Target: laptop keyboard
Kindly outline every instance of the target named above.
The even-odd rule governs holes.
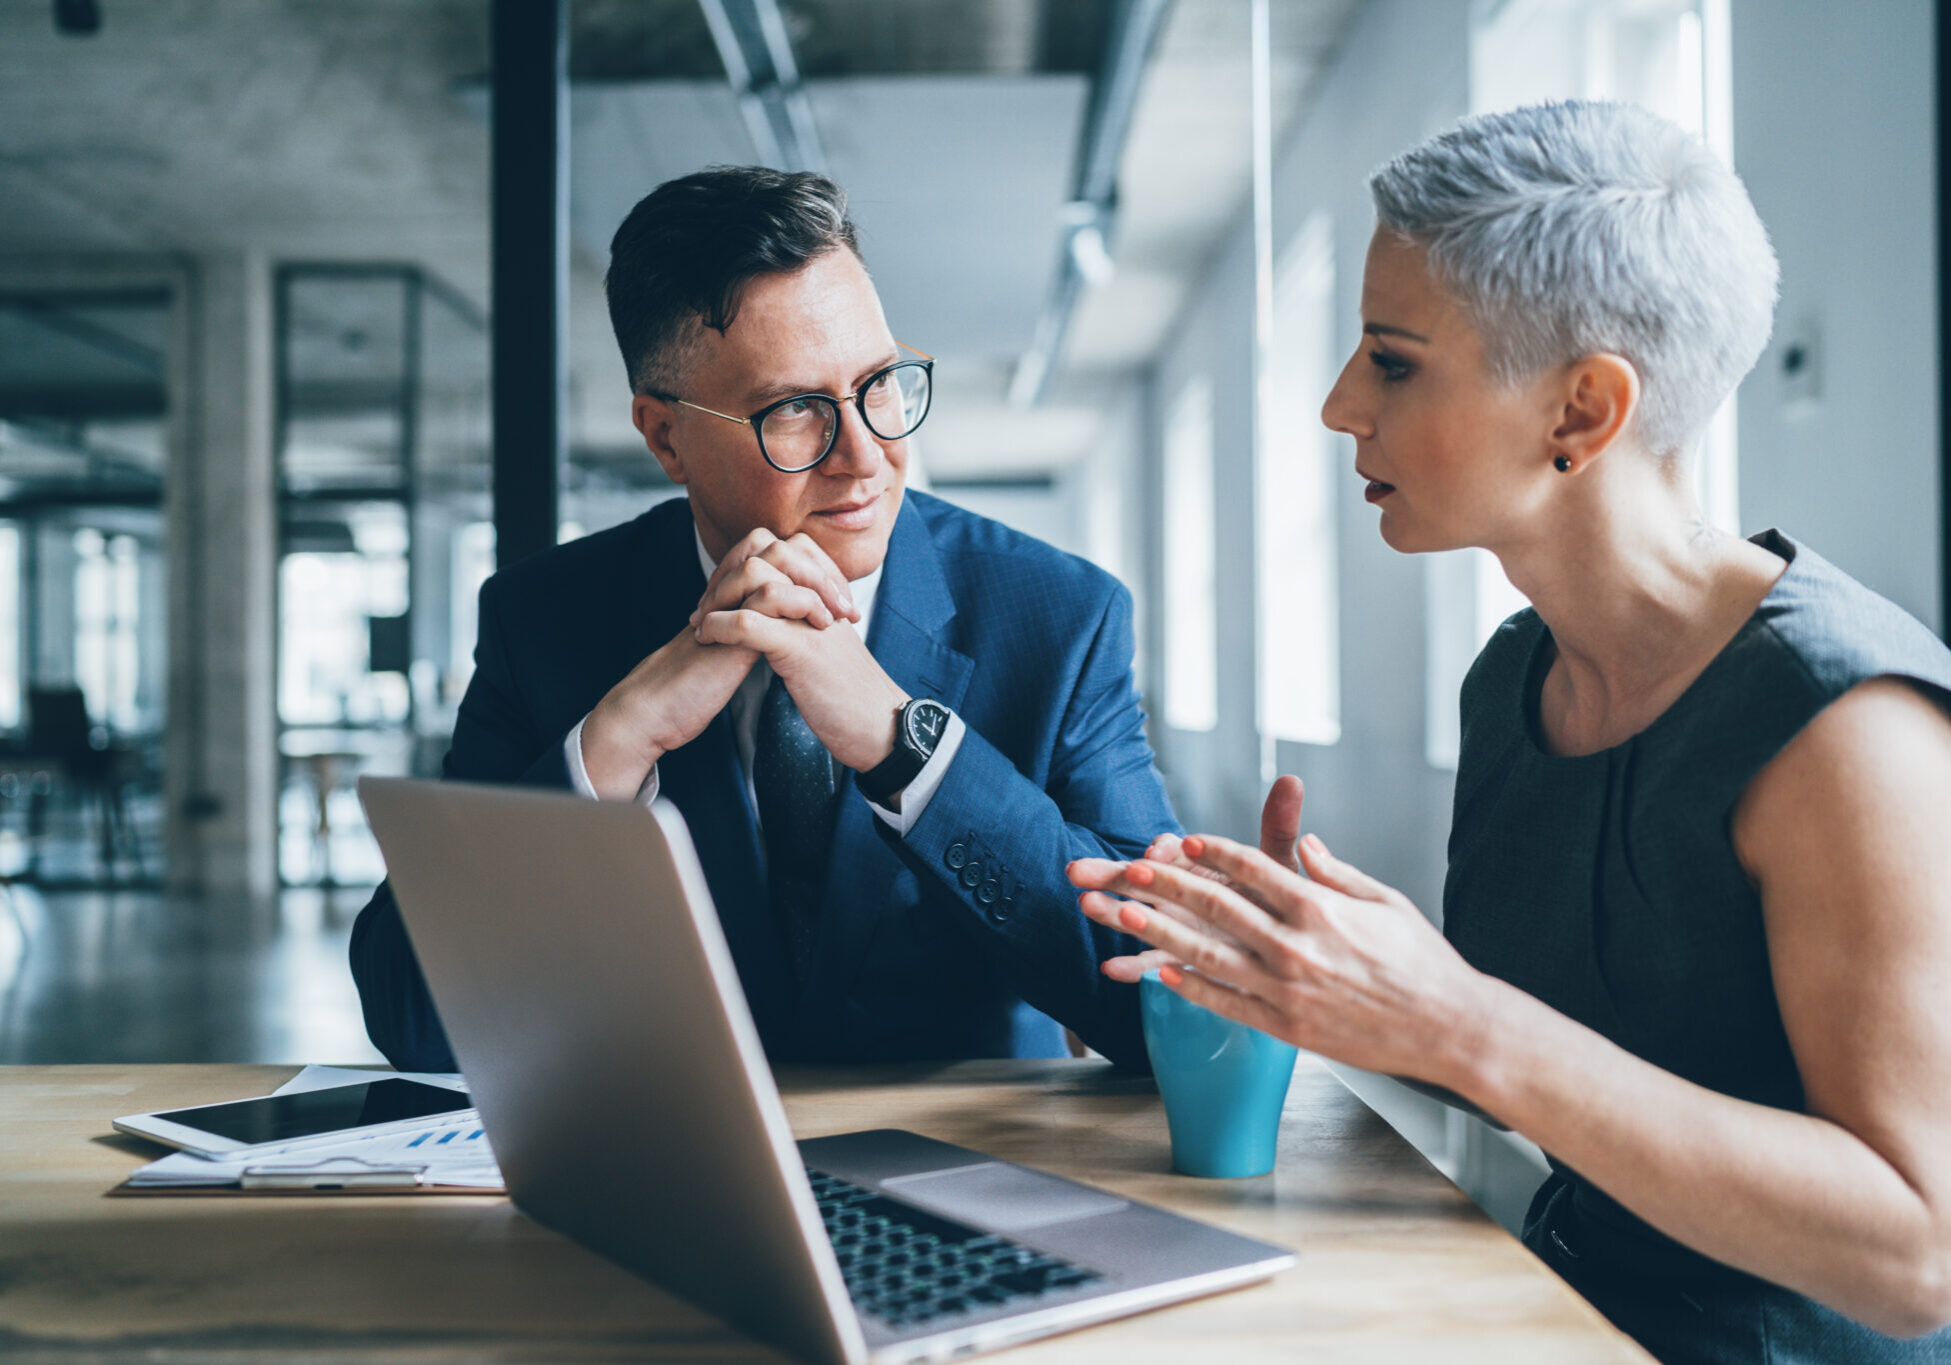
[[[823,1172],[809,1169],[808,1175],[848,1290],[858,1309],[897,1327],[913,1326],[941,1317],[1067,1290],[1102,1278],[1092,1271],[994,1234],[941,1218]]]

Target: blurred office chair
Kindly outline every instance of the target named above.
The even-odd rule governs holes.
[[[124,752],[112,746],[96,747],[94,726],[79,686],[27,687],[25,697],[27,736],[21,752],[35,759],[48,760],[72,786],[84,805],[92,799],[99,813],[99,853],[103,875],[113,879],[121,852],[126,848],[139,878],[144,873],[140,843],[129,819],[125,795]],[[29,833],[35,862],[44,828],[46,794],[38,792],[29,801]]]

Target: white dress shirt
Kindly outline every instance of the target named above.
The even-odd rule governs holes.
[[[891,809],[869,800],[868,805],[878,818],[904,836],[921,815],[941,783],[965,733],[964,721],[953,713],[935,752],[897,797],[900,809]],[[762,656],[727,703],[738,755],[744,775],[746,791],[756,822],[758,807],[752,777],[758,714],[774,671]],[[580,740],[587,716],[574,727],[565,740],[565,758],[573,788],[588,799],[598,798],[585,766]],[[848,586],[862,618],[853,628],[866,638],[883,569],[879,567]],[[654,765],[634,798],[647,807],[659,792],[659,773]],[[694,527],[694,540],[701,567],[708,582],[717,567]],[[837,621],[829,629],[845,628],[849,623]]]

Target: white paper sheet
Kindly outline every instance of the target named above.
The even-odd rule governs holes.
[[[143,1166],[131,1175],[129,1184],[137,1188],[218,1186],[238,1184],[247,1169],[297,1169],[352,1157],[369,1169],[420,1168],[420,1184],[499,1190],[505,1186],[476,1114],[471,1109],[460,1115],[431,1118],[424,1129],[324,1144],[313,1141],[294,1150],[258,1151],[240,1158],[204,1158],[183,1151]],[[446,1073],[396,1073],[310,1065],[273,1093],[284,1094],[373,1080],[376,1076],[397,1076],[457,1090],[466,1088],[460,1076]]]

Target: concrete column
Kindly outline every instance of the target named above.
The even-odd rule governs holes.
[[[196,892],[268,894],[276,888],[276,810],[279,772],[275,713],[276,563],[271,274],[263,257],[247,254],[202,259],[191,274],[184,331],[186,356],[182,434],[171,451],[165,496],[166,544],[171,612],[166,775],[171,886]]]

